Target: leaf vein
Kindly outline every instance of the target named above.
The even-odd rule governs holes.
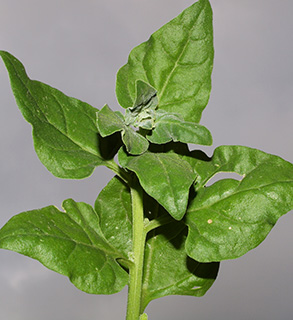
[[[183,55],[186,49],[191,37],[191,33],[193,28],[192,28],[188,31],[187,40],[185,44],[182,49],[182,50],[178,57],[175,61],[175,63],[173,67],[166,80],[165,83],[162,88],[158,95],[160,99],[163,96],[167,86],[170,80],[173,73],[177,67],[178,63]],[[202,9],[195,18],[193,24],[194,26],[199,16],[203,10],[204,9]]]

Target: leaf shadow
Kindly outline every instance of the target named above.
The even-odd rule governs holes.
[[[106,160],[110,160],[114,158],[120,148],[123,144],[120,132],[118,132],[106,137],[101,137],[98,133],[98,139],[99,151],[102,157]]]
[[[179,155],[183,156],[189,154],[189,152],[188,145],[184,143],[178,142],[172,142],[174,141],[163,144],[156,144],[150,143],[149,151],[155,153],[164,153],[173,152]]]
[[[164,241],[168,241],[172,246],[175,250],[173,255],[173,259],[176,258],[175,252],[178,251],[178,263],[182,263],[182,256],[186,255],[185,256],[185,266],[188,271],[195,276],[202,279],[206,279],[215,280],[217,276],[219,269],[219,262],[202,263],[195,260],[188,256],[185,251],[185,244],[188,232],[188,228],[183,220],[179,221],[172,219],[172,222],[169,223],[154,230],[148,234],[148,241],[154,237],[163,237]],[[162,207],[160,210],[164,210]]]
[[[221,262],[211,262],[207,263],[199,262],[187,256],[186,261],[186,265],[189,272],[196,276],[196,277],[204,279],[211,279],[215,280],[217,277],[219,269],[220,263]]]

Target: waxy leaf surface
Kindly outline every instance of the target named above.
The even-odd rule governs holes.
[[[181,114],[184,120],[194,122],[200,122],[201,114],[207,103],[209,98],[211,87],[211,75],[213,63],[213,42],[212,19],[212,11],[208,0],[200,0],[185,10],[177,17],[165,25],[153,34],[148,41],[143,43],[131,51],[127,64],[122,67],[117,74],[116,93],[118,101],[123,108],[127,108],[132,107],[136,98],[136,83],[138,79],[148,83],[156,89],[159,102],[158,108],[169,112]]]
[[[96,126],[96,114],[97,110],[86,103],[76,99],[67,96],[58,90],[40,82],[29,79],[21,62],[7,52],[0,51],[0,55],[3,59],[9,74],[12,89],[18,106],[24,117],[33,126],[33,132],[34,146],[37,154],[41,161],[51,173],[60,178],[66,178],[79,179],[89,176],[93,171],[96,166],[105,164],[105,159],[102,157],[100,149],[100,139]]]
[[[169,212],[171,216],[177,220],[181,220],[186,211],[189,193],[189,190],[195,179],[195,174],[189,163],[182,159],[181,157],[174,153],[156,153],[146,152],[142,155],[136,156],[127,155],[127,153],[121,148],[118,153],[119,162],[121,166],[135,172],[143,189]]]
[[[195,160],[194,168],[198,175],[199,186],[196,186],[196,194],[187,211],[186,220],[189,230],[186,246],[187,253],[196,260],[204,262],[237,258],[260,244],[266,237],[279,218],[293,208],[293,165],[278,157],[251,148],[238,146],[223,146],[216,149],[212,158],[208,161]],[[235,172],[243,176],[243,180],[226,179],[220,180],[207,187],[202,187],[216,172]]]
[[[203,296],[215,281],[220,263],[200,263],[188,257],[185,251],[185,242],[187,230],[186,225],[181,222],[175,221],[153,231],[148,238],[146,245],[145,255],[144,274],[143,289],[142,294],[144,307],[152,300],[169,295],[178,295]]]
[[[128,273],[120,266],[116,260],[123,257],[119,250],[114,247],[107,241],[102,232],[99,223],[99,218],[95,211],[88,205],[84,203],[77,203],[70,199],[63,202],[64,212],[59,211],[56,207],[52,206],[47,207],[22,213],[12,218],[0,231],[0,247],[6,249],[17,252],[35,259],[39,261],[48,268],[61,274],[68,276],[73,284],[79,289],[88,293],[99,294],[110,294],[121,291],[128,281]]]

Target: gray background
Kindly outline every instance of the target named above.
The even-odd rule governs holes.
[[[162,0],[86,0],[80,1],[0,0],[0,48],[11,52],[23,62],[31,78],[45,82],[70,95],[85,101],[98,108],[107,103],[113,108],[117,108],[114,92],[116,71],[126,62],[129,51],[135,46],[148,39],[149,35],[190,5],[194,1]],[[224,144],[238,144],[255,147],[293,161],[292,136],[293,132],[292,83],[292,56],[293,0],[248,0],[244,1],[226,0],[211,0],[214,11],[215,43],[216,51],[211,100],[202,118],[202,123],[210,129],[214,138],[214,146],[206,149],[210,155],[214,147]],[[292,274],[293,252],[292,212],[282,218],[262,245],[237,260],[223,262],[218,279],[204,298],[180,297],[166,297],[152,302],[147,309],[150,319],[155,320],[209,320],[213,319],[222,320],[293,320],[293,278]],[[0,142],[1,150],[0,179],[1,226],[14,214],[27,210],[53,204],[60,206],[61,202],[68,197],[93,204],[98,193],[113,174],[100,166],[89,179],[78,181],[63,181],[52,176],[41,164],[33,151],[30,125],[23,120],[15,104],[9,85],[7,74],[1,60],[0,65]],[[97,319],[106,320],[123,319],[126,306],[126,290],[111,296],[93,296],[78,291],[66,278],[50,271],[34,260],[2,250],[0,254],[0,319],[13,320],[81,320]]]

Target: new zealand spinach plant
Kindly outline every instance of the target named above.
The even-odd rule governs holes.
[[[113,294],[128,286],[127,320],[148,319],[144,311],[150,300],[169,295],[181,295],[202,296],[211,287],[217,276],[220,261],[239,257],[260,244],[266,237],[279,218],[293,208],[293,165],[278,157],[245,146],[223,146],[216,148],[211,158],[199,150],[190,150],[188,144],[212,145],[212,138],[208,129],[198,123],[209,100],[214,51],[213,44],[212,11],[208,0],[199,0],[152,35],[150,39],[132,50],[127,63],[117,73],[116,91],[118,102],[126,112],[112,111],[107,104],[99,110],[82,101],[67,96],[56,89],[28,77],[22,64],[8,52],[0,52],[9,74],[12,88],[17,103],[24,117],[33,127],[34,147],[41,161],[52,174],[63,179],[80,179],[88,177],[97,166],[104,165],[116,174],[98,196],[94,206],[68,199],[63,202],[63,212],[52,206],[21,213],[13,218],[0,230],[0,247],[37,259],[48,268],[68,277],[79,290],[94,294]],[[207,187],[207,182],[218,172],[234,172],[242,176],[242,180],[222,179]]]

